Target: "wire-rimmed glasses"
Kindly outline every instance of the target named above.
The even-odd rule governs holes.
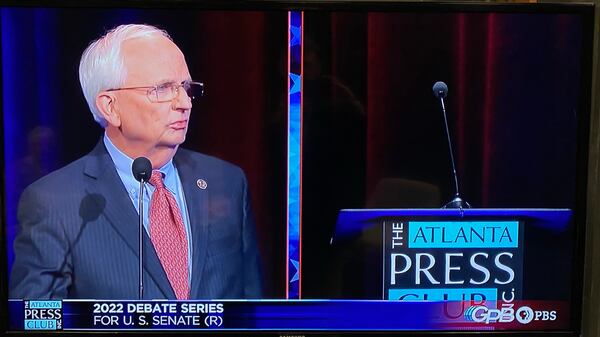
[[[204,92],[204,84],[200,82],[190,81],[187,80],[180,83],[170,82],[165,83],[153,86],[127,87],[109,89],[105,91],[136,90],[147,89],[147,95],[150,101],[156,103],[168,102],[173,100],[178,96],[180,88],[183,88],[191,99],[203,96]]]

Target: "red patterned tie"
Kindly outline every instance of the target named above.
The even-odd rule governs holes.
[[[188,245],[185,231],[184,224],[180,210],[174,197],[164,186],[162,174],[159,170],[154,170],[149,180],[150,184],[156,188],[151,198],[149,215],[150,219],[150,237],[159,258],[177,298],[178,299],[188,299],[189,295],[188,272]]]

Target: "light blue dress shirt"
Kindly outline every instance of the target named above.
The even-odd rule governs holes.
[[[185,227],[188,245],[188,282],[191,286],[192,264],[192,246],[190,222],[185,200],[182,184],[177,171],[171,159],[163,166],[158,170],[163,173],[165,186],[174,196],[182,215]],[[129,195],[134,207],[139,215],[139,195],[140,183],[134,178],[131,167],[132,167],[133,159],[129,157],[118,149],[111,141],[108,136],[104,133],[104,144],[111,158],[114,163],[118,174],[123,184]],[[143,221],[146,232],[150,235],[149,211],[150,198],[155,189],[150,183],[145,184],[144,195],[144,217]]]

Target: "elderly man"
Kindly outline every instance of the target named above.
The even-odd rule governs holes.
[[[138,299],[138,217],[139,185],[132,173],[132,161],[139,156],[150,158],[153,170],[144,195],[144,221],[143,257],[144,299],[259,298],[261,294],[258,256],[246,178],[240,168],[216,158],[178,148],[185,140],[193,99],[202,95],[204,84],[192,81],[184,56],[165,31],[146,25],[123,25],[115,28],[89,46],[83,54],[80,65],[80,80],[83,91],[94,118],[105,129],[104,136],[91,153],[30,185],[21,196],[18,214],[21,231],[14,243],[15,261],[10,282],[10,298],[61,298]]]

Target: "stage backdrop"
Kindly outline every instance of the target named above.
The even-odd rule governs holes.
[[[405,208],[440,207],[454,197],[454,183],[440,103],[432,94],[432,85],[443,80],[449,88],[446,104],[450,132],[453,141],[462,196],[476,208],[573,208],[576,204],[576,184],[586,178],[577,176],[577,146],[587,144],[584,103],[588,88],[582,87],[583,47],[583,24],[577,15],[543,13],[434,13],[422,10],[409,13],[307,11],[305,15],[304,83],[303,214],[303,244],[312,248],[303,250],[303,295],[308,298],[338,296],[371,297],[381,291],[380,277],[372,268],[381,267],[363,256],[365,264],[351,263],[333,281],[329,276],[332,270],[341,269],[339,260],[357,252],[338,253],[330,243],[339,208]],[[546,282],[549,288],[562,289],[560,296],[569,297],[574,233],[570,230],[563,233],[525,233],[528,252],[545,251],[558,269],[567,271]],[[556,246],[549,252],[534,237],[555,235]],[[532,282],[527,290],[534,296],[541,290]],[[542,266],[527,265],[532,276]],[[375,287],[365,293],[364,282],[373,283]],[[353,292],[351,284],[362,284],[359,292]],[[585,128],[578,132],[578,123]]]
[[[90,42],[119,24],[144,23],[155,25],[168,31],[185,55],[193,79],[205,83],[205,96],[194,102],[187,139],[183,147],[216,156],[241,166],[247,175],[257,223],[268,297],[283,297],[285,286],[285,162],[273,155],[273,144],[285,143],[285,134],[274,130],[286,103],[287,12],[211,11],[163,9],[157,10],[75,9],[1,9],[3,130],[6,191],[7,243],[10,269],[13,260],[12,241],[17,231],[16,208],[21,191],[31,182],[87,153],[100,139],[103,131],[93,120],[81,91],[78,79],[78,65],[81,54]],[[286,147],[277,145],[275,149],[280,151]]]

